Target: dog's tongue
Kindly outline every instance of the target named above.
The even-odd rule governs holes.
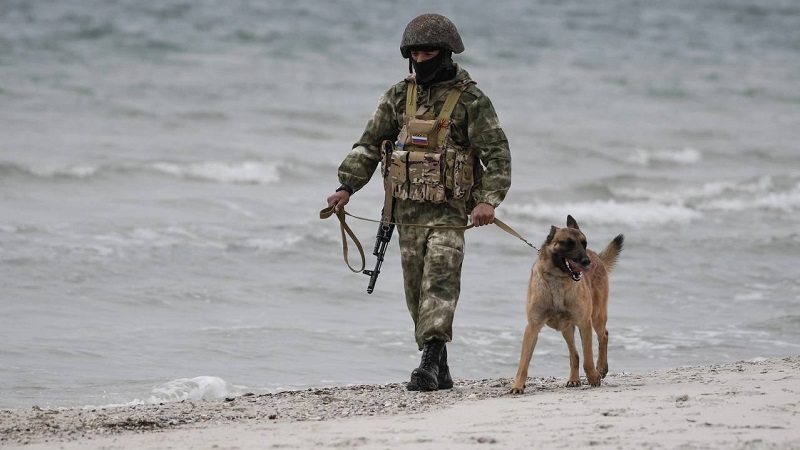
[[[571,260],[567,259],[567,263],[570,269],[574,272],[590,272],[596,267],[596,263],[593,259],[588,266],[584,266]]]

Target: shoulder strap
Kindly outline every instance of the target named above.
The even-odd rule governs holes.
[[[461,94],[475,81],[468,80],[458,84],[458,85],[452,87],[439,115],[439,119],[449,120],[450,117]]]
[[[449,92],[438,117],[437,118],[441,124],[447,124],[461,94],[475,81],[469,81],[461,83],[444,92]],[[414,111],[415,116],[422,115],[426,108],[422,107],[418,110],[416,105],[417,91],[417,85],[412,77],[407,77],[406,117],[409,117],[409,111]],[[439,133],[439,143],[440,147],[444,142],[445,133]]]
[[[472,83],[464,83],[451,88],[443,106],[437,119],[442,127],[447,126],[451,115],[462,93]],[[438,133],[438,146],[440,147],[444,144],[446,133]]]
[[[417,84],[411,76],[406,79],[407,90],[406,103],[406,108],[405,113],[406,117],[414,117],[410,114],[415,114],[417,107],[416,108],[417,88]]]
[[[438,117],[438,119],[448,121],[462,92],[462,90],[458,88],[450,90],[448,97],[447,97]]]

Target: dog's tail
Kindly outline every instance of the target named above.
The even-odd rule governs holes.
[[[613,239],[598,255],[603,262],[607,272],[611,272],[615,265],[619,255],[623,248],[624,235],[620,234]]]

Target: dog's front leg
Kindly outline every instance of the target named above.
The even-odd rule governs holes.
[[[580,358],[575,345],[574,333],[575,327],[571,325],[568,328],[562,331],[562,335],[567,343],[569,353],[570,365],[570,371],[568,381],[566,387],[577,387],[581,386],[579,374],[579,362]]]
[[[600,374],[596,369],[593,357],[592,330],[591,320],[578,324],[583,351],[584,361],[584,370],[586,374],[588,383],[592,386],[600,386],[601,382],[601,378]]]
[[[538,339],[538,335],[543,325],[542,323],[537,326],[533,326],[530,322],[526,326],[523,338],[519,364],[514,384],[510,392],[513,394],[522,394],[524,391],[529,367],[534,349]]]

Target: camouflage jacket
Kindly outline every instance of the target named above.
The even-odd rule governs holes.
[[[488,97],[472,83],[461,95],[451,116],[452,122],[450,133],[456,145],[471,147],[485,169],[482,179],[473,189],[472,198],[474,203],[484,202],[497,207],[505,197],[511,183],[511,158],[507,138],[499,123],[494,107]],[[384,140],[395,141],[404,123],[407,85],[407,81],[401,81],[390,88],[381,98],[377,108],[367,125],[364,132],[343,161],[338,170],[339,181],[357,191],[366,185],[381,161],[380,146]],[[459,66],[456,76],[451,80],[434,84],[427,88],[419,87],[417,105],[429,105],[433,100],[433,107],[429,110],[437,116],[443,106],[447,90],[454,85],[471,80],[467,72]]]

